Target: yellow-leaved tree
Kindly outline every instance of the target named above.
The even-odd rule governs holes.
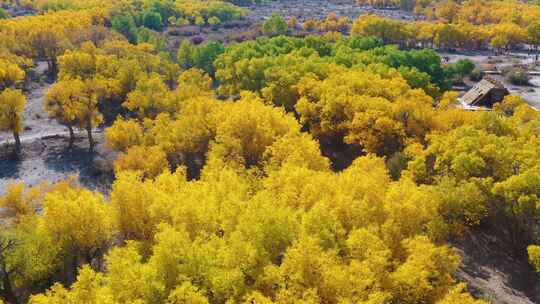
[[[55,242],[60,245],[67,261],[72,263],[74,274],[81,264],[86,263],[98,262],[99,258],[111,244],[116,225],[110,205],[106,204],[102,195],[77,187],[68,187],[62,191],[54,191],[47,194],[42,203],[43,212],[39,222],[39,228]]]
[[[527,248],[529,260],[531,264],[535,269],[536,271],[540,271],[540,246],[536,245],[531,245]]]
[[[92,134],[92,130],[103,121],[103,116],[100,112],[99,107],[101,102],[107,97],[112,95],[115,89],[111,87],[105,79],[94,78],[84,81],[79,79],[69,80],[62,80],[56,83],[47,93],[45,101],[45,108],[50,117],[54,118],[60,123],[67,126],[69,131],[70,136],[69,145],[72,147],[75,135],[72,127],[77,127],[86,131],[89,142],[89,149],[93,150],[95,143]]]
[[[26,99],[21,90],[16,90],[8,88],[0,92],[0,131],[12,131],[15,142],[15,149],[16,153],[20,153],[21,147],[20,134],[23,129],[23,117],[22,117],[25,106]]]

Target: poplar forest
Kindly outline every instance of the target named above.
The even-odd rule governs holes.
[[[540,303],[540,0],[4,0],[0,0],[0,304],[469,304]]]

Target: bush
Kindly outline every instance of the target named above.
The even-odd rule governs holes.
[[[288,29],[288,25],[287,23],[281,15],[277,13],[273,13],[270,18],[263,23],[262,30],[264,35],[270,36],[274,36],[283,35],[287,33]]]
[[[480,81],[482,79],[483,75],[483,74],[481,70],[477,68],[475,68],[470,74],[469,76],[472,81]]]
[[[527,70],[517,67],[519,68],[512,68],[506,72],[506,78],[511,84],[518,85],[525,85],[529,84],[530,76]]]

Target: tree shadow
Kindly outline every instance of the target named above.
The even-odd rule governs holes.
[[[20,171],[20,166],[22,162],[21,157],[15,154],[14,154],[12,145],[6,144],[0,145],[0,179],[15,179],[19,177]]]
[[[82,186],[94,190],[98,190],[107,193],[109,192],[113,179],[112,173],[108,170],[104,171],[102,167],[96,165],[96,161],[103,159],[98,152],[89,152],[86,147],[75,146],[71,148],[66,147],[61,149],[55,149],[47,152],[43,159],[47,169],[60,173],[67,176],[74,175],[78,177],[78,180]]]

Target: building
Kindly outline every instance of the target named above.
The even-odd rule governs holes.
[[[509,95],[509,92],[500,81],[498,81],[486,75],[482,80],[460,98],[460,101],[464,107],[484,107],[491,108],[494,104],[502,101],[505,96]]]

